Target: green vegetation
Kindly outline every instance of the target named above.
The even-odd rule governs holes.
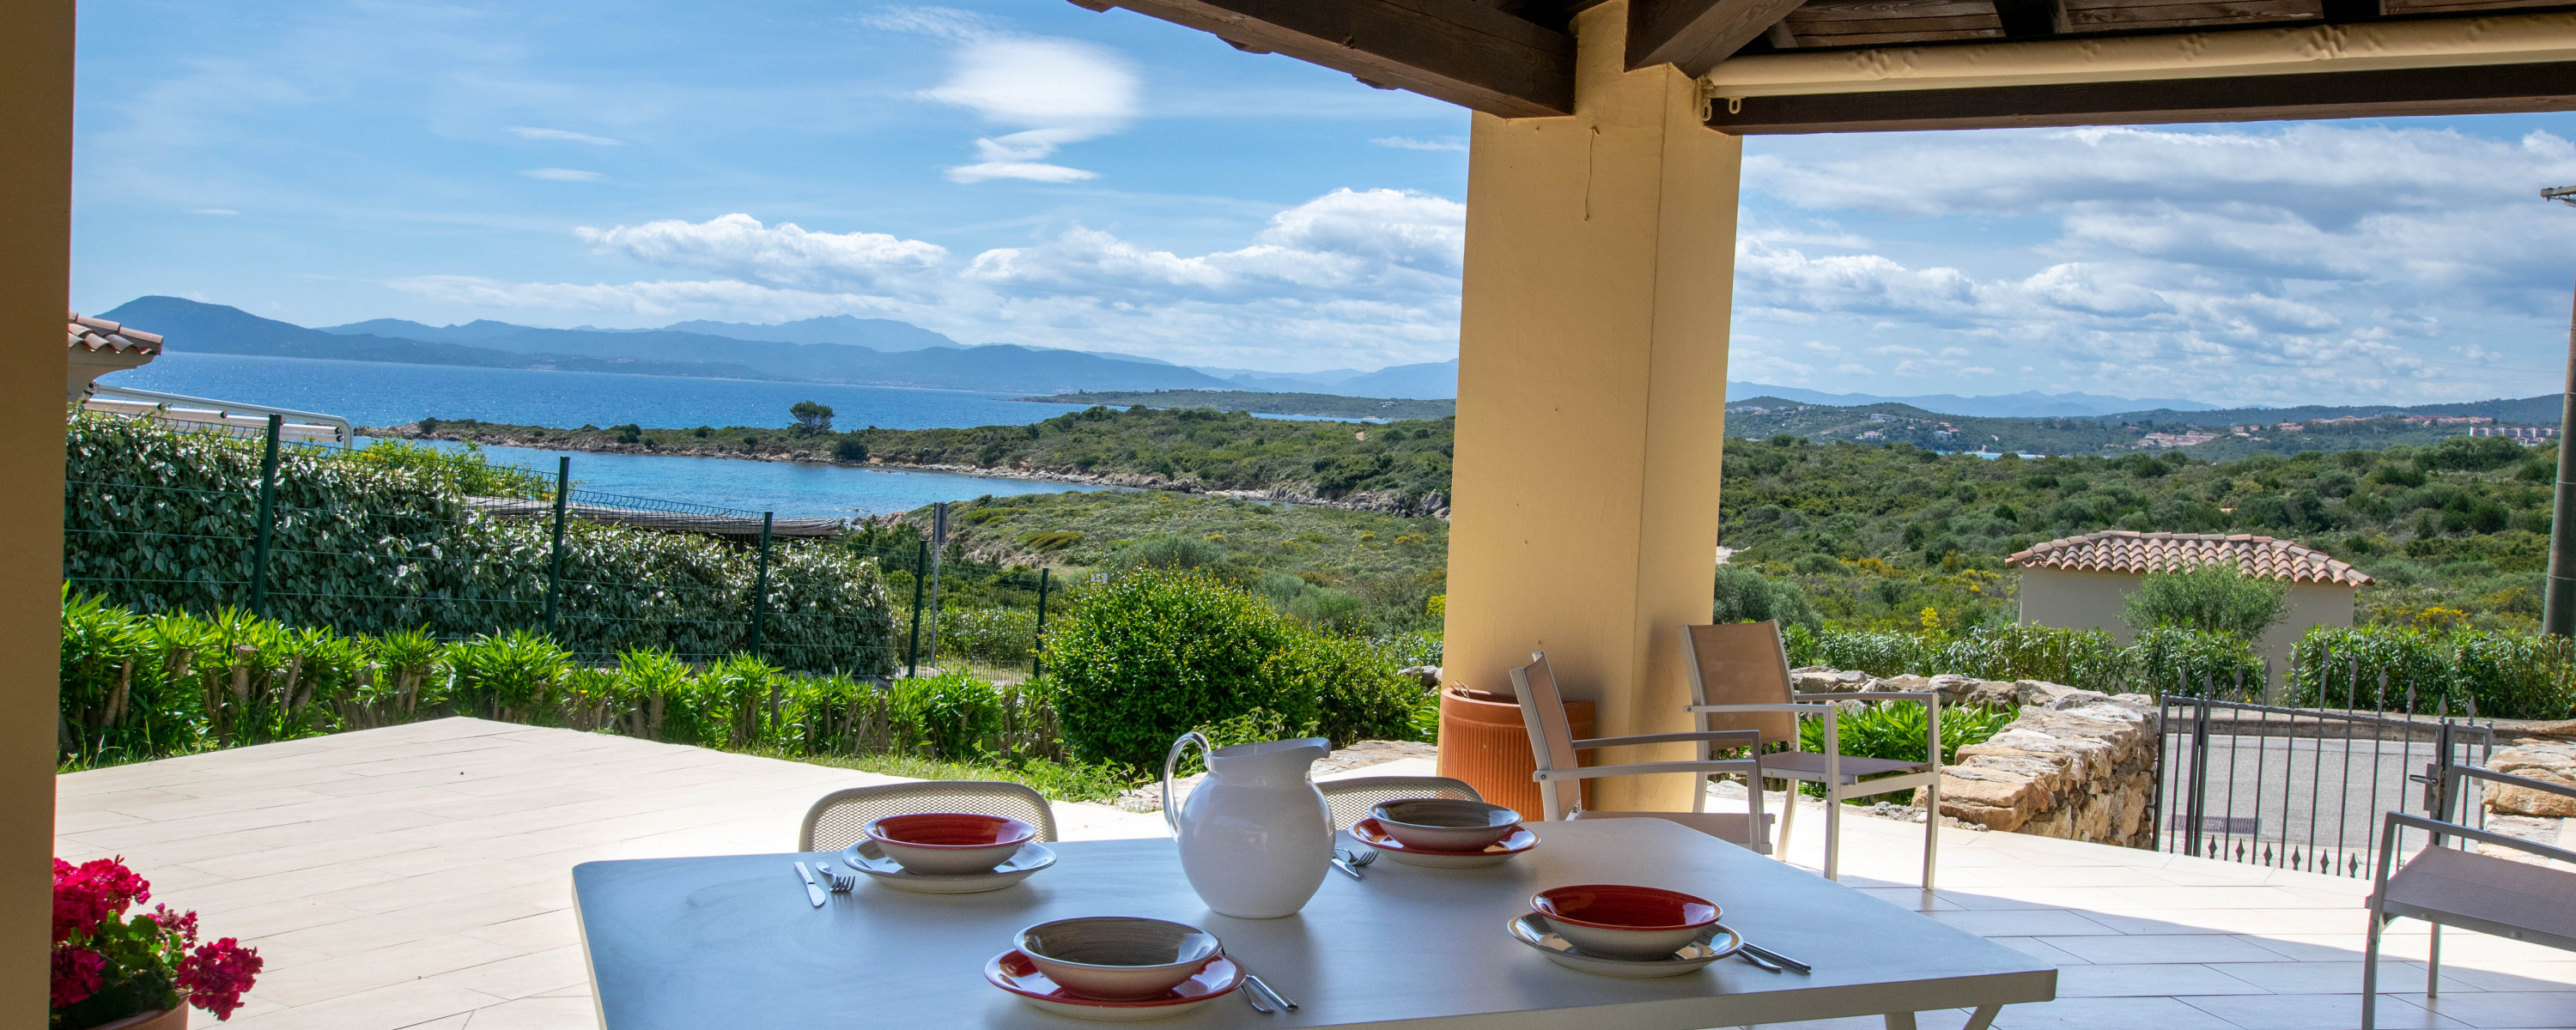
[[[1407,736],[1423,687],[1396,672],[1395,659],[1365,642],[1321,635],[1284,616],[1259,598],[1197,570],[1144,567],[1079,591],[1048,631],[1044,656],[1054,682],[1054,700],[1066,743],[1077,758],[1141,768],[1156,768],[1174,737],[1190,729],[1219,728],[1218,737],[1322,734],[1341,744],[1359,739]]]
[[[2381,708],[2458,715],[2473,711],[2483,718],[2576,719],[2576,643],[2564,638],[2521,632],[2497,632],[2460,628],[2444,630],[2402,627],[2318,628],[2311,629],[2296,646],[2290,687],[2295,704],[2329,707]]]
[[[2108,631],[1999,624],[1975,626],[1955,634],[1936,629],[1909,632],[1789,627],[1783,635],[1791,664],[1863,670],[1877,676],[1958,674],[1988,680],[2034,679],[2105,693],[2201,693],[2205,688],[2219,695],[2259,694],[2267,681],[2266,666],[2242,637],[2175,627],[2151,628],[2127,646],[2117,645]]]
[[[2149,573],[2124,600],[2124,622],[2141,631],[2171,626],[2232,635],[2248,640],[2257,639],[2286,616],[2289,606],[2287,583],[2245,576],[2235,566],[2210,564],[2179,572]]]
[[[1901,702],[1883,702],[1837,711],[1835,728],[1839,753],[1848,757],[1864,757],[1918,762],[1926,758],[1929,714],[1923,705]],[[2008,726],[2020,714],[2017,707],[1960,706],[1943,708],[1941,715],[1941,762],[1952,763],[1959,748],[1985,742]],[[1822,719],[1800,719],[1801,749],[1811,752],[1825,751],[1825,724]],[[1888,795],[1849,798],[1846,804],[1865,805],[1896,799]],[[1803,793],[1817,797],[1824,796],[1823,784],[1802,784]]]
[[[2360,596],[2364,621],[2400,625],[2472,624],[2491,629],[2530,629],[2536,623],[2549,520],[2556,447],[2529,448],[2495,437],[2452,437],[2435,446],[2255,457],[2211,465],[2180,454],[1985,460],[1900,446],[1816,445],[1794,436],[1737,443],[1726,451],[1725,544],[1737,550],[1733,562],[1799,585],[1825,621],[1853,628],[1916,631],[1931,621],[1950,630],[2007,620],[2014,610],[2003,557],[2039,541],[2104,529],[2255,533],[2301,541],[2358,565],[2381,581]]]
[[[1154,409],[1202,408],[1223,411],[1349,419],[1436,420],[1455,416],[1455,399],[1370,398],[1314,393],[1201,390],[1165,390],[1148,392],[1081,392],[1049,396],[1017,398],[1026,401],[1093,406],[1129,407],[1138,406]]]
[[[1843,406],[1815,405],[1764,397],[1729,403],[1728,435],[1751,440],[1785,434],[1807,437],[1816,442],[1900,443],[1931,450],[2013,452],[2043,455],[2112,455],[2158,447],[2146,439],[2148,434],[2215,433],[2217,438],[2185,448],[2195,458],[2212,461],[2234,460],[2254,454],[2379,449],[2395,445],[2430,446],[2462,432],[2460,427],[2405,421],[2405,416],[2485,417],[2503,424],[2554,426],[2560,413],[2559,397],[2547,397],[2411,407],[2315,407],[2189,412],[2163,410],[2096,417],[1992,417],[1949,415],[1896,403]],[[2288,432],[2277,428],[2288,421],[2302,426]],[[2308,419],[2351,420],[2308,424]],[[2242,436],[2230,430],[2247,426]]]

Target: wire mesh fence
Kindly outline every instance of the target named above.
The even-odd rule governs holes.
[[[747,653],[792,670],[881,677],[936,663],[942,653],[991,665],[1032,666],[1053,583],[1046,572],[994,567],[875,533],[854,535],[837,519],[779,519],[770,513],[580,489],[566,456],[550,476],[457,453],[397,444],[349,450],[183,431],[141,420],[75,415],[68,434],[64,575],[68,591],[100,596],[141,613],[243,611],[285,623],[375,635],[419,629],[435,640],[457,640],[518,630],[544,633],[583,661],[603,662],[624,651],[655,648],[693,665]]]

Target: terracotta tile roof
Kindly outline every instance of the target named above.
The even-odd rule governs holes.
[[[160,335],[125,327],[116,322],[81,315],[73,311],[68,318],[68,347],[119,353],[137,353],[157,355],[162,351],[163,339]]]
[[[2215,562],[2234,562],[2245,575],[2278,580],[2360,586],[2373,580],[2349,564],[2312,548],[2266,536],[2206,534],[2112,530],[2044,542],[2006,558],[2011,567],[2138,574],[2177,571]]]

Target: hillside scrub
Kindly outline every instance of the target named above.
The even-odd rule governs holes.
[[[2212,633],[2226,633],[2253,640],[2284,619],[2289,607],[2287,583],[2246,576],[2234,565],[2206,564],[2183,571],[2150,573],[2142,578],[2137,588],[2124,597],[2124,619],[2131,628],[2143,631],[2172,625]]]
[[[275,494],[276,520],[268,573],[267,613],[288,624],[370,635],[417,629],[446,639],[538,627],[544,620],[552,527],[545,522],[498,520],[468,506],[468,496],[552,497],[552,483],[518,468],[394,441],[352,452],[295,446],[281,451]],[[262,456],[260,443],[85,412],[67,427],[64,568],[66,582],[144,613],[183,612],[204,616],[250,603]],[[556,638],[580,653],[601,656],[636,649],[667,648],[685,656],[713,658],[747,647],[758,561],[753,549],[706,536],[573,521],[565,534]],[[772,547],[763,652],[796,668],[878,676],[892,669],[894,615],[874,559],[823,542],[781,541]]]

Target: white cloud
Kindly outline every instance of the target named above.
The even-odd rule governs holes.
[[[594,182],[602,180],[604,176],[601,172],[560,168],[540,168],[521,171],[521,175],[531,178],[551,181],[574,182]]]
[[[523,126],[512,126],[507,130],[513,135],[525,139],[573,142],[599,146],[615,146],[624,145],[621,140],[559,129]]]
[[[1467,140],[1459,137],[1441,137],[1422,139],[1398,136],[1371,138],[1371,144],[1383,147],[1425,151],[1447,151],[1464,152],[1468,150]]]
[[[812,232],[790,222],[768,226],[748,214],[734,213],[697,223],[674,219],[601,229],[586,227],[575,229],[576,236],[601,251],[618,254],[657,266],[726,275],[793,289],[832,291],[895,290],[908,277],[940,266],[949,252],[935,244],[869,232]]]
[[[453,305],[559,312],[582,320],[705,317],[765,321],[849,312],[906,320],[967,340],[1142,353],[1186,363],[1291,367],[1367,367],[1445,359],[1454,355],[1464,210],[1455,200],[1409,191],[1340,189],[1276,213],[1240,247],[1193,254],[1144,245],[1105,231],[1074,226],[1027,246],[986,250],[962,268],[950,266],[944,247],[881,233],[816,231],[736,213],[698,223],[674,219],[577,232],[597,250],[690,275],[620,283],[510,282],[470,276],[413,276],[388,284],[413,295]]]
[[[1023,127],[1023,131],[976,139],[978,161],[943,170],[951,181],[968,184],[1008,178],[1057,184],[1096,177],[1098,173],[1043,161],[1064,146],[1120,131],[1137,117],[1141,105],[1139,79],[1124,58],[1102,47],[1078,40],[1011,34],[981,15],[942,8],[899,8],[877,13],[867,20],[875,28],[933,36],[958,42],[950,73],[940,85],[917,94],[920,98],[965,108],[991,123]]]

